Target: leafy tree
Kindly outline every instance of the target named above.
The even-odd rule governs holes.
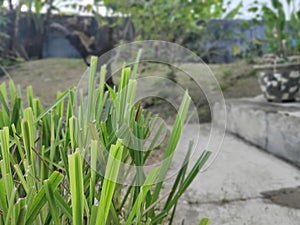
[[[38,58],[42,58],[43,54],[43,46],[45,34],[45,28],[51,15],[53,10],[57,10],[53,4],[54,0],[19,0],[14,3],[10,0],[6,3],[8,3],[8,8],[5,9],[6,12],[2,12],[5,10],[1,10],[3,18],[6,18],[5,24],[0,19],[0,23],[2,22],[3,29],[6,36],[8,35],[10,39],[6,41],[5,48],[1,50],[2,54],[4,57],[16,60],[22,58],[29,61],[29,55],[26,48],[20,40],[20,32],[19,27],[21,19],[26,19],[28,24],[32,26],[35,32],[35,37],[32,41],[36,47],[36,51]],[[22,13],[21,10],[24,6],[28,9]],[[0,2],[0,6],[3,6],[4,1],[2,0]],[[41,12],[45,9],[45,13]]]
[[[54,6],[54,0],[25,0],[24,3],[27,8],[28,8],[27,13],[27,17],[30,21],[31,19],[32,24],[34,27],[37,34],[37,54],[38,58],[42,58],[43,56],[43,45],[45,37],[45,29],[48,24],[49,20],[50,17],[53,11],[59,11],[59,9]],[[41,13],[43,9],[45,9],[45,13]]]
[[[266,29],[266,33],[265,41],[268,46],[270,51],[275,54],[280,55],[285,57],[289,54],[295,54],[299,53],[300,49],[300,44],[299,40],[300,36],[300,29],[299,25],[300,21],[300,12],[299,5],[295,6],[297,1],[285,0],[270,0],[268,5],[267,2],[261,3],[256,0],[247,11],[251,12],[256,13],[256,17],[255,22],[261,21],[265,25]],[[283,2],[284,2],[288,9],[285,9]]]
[[[141,1],[133,0],[104,0],[103,2],[106,7],[114,12],[122,13],[124,15],[129,15],[137,31],[136,36],[137,38],[150,39],[157,39],[175,42],[182,44],[184,43],[191,33],[199,33],[206,25],[209,20],[219,18],[225,18],[229,19],[234,17],[238,12],[243,3],[239,3],[234,9],[227,13],[224,7],[224,0],[209,0],[205,1],[201,0],[139,0]],[[232,1],[228,1],[227,4],[230,5]]]
[[[1,53],[2,59],[6,58],[10,60],[15,59],[19,57],[26,58],[26,54],[24,52],[19,40],[19,22],[20,18],[21,8],[23,1],[19,1],[14,5],[13,6],[12,1],[8,1],[8,8],[4,7],[4,0],[0,1],[1,11],[1,27],[2,33],[1,31],[2,40],[1,38],[2,46]]]
[[[201,37],[201,32],[204,32],[208,22],[212,19],[222,18],[231,19],[235,17],[242,5],[242,1],[232,10],[227,13],[224,4],[225,0],[155,0],[105,0],[96,2],[101,3],[114,13],[118,13],[124,16],[129,16],[134,25],[136,32],[134,36],[138,39],[146,39],[171,41],[185,46],[191,39],[191,35]],[[170,71],[168,74],[168,78],[176,82],[174,68],[169,66]],[[231,1],[227,0],[227,6],[231,5]],[[208,37],[207,35],[202,35],[203,38]],[[207,39],[201,41],[203,42],[207,41]]]

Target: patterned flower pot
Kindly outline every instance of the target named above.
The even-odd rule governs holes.
[[[258,65],[253,67],[258,73],[258,78],[260,86],[264,96],[268,101],[281,102],[285,102],[294,101],[300,85],[300,63],[287,63],[283,64],[272,64]]]

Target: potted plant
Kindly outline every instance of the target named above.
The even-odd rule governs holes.
[[[278,0],[271,0],[271,6],[264,4],[261,8],[261,15],[258,16],[266,26],[266,39],[265,41],[271,54],[265,55],[261,65],[256,65],[253,67],[257,70],[259,83],[264,96],[268,101],[285,102],[294,101],[299,88],[300,80],[300,57],[294,56],[299,52],[300,44],[296,41],[300,40],[300,26],[298,25],[300,21],[299,17],[300,13],[300,9],[297,13],[292,2],[285,0],[289,10],[285,11],[282,3]],[[258,7],[254,6],[248,10],[256,13],[258,11]]]

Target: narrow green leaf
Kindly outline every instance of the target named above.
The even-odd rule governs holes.
[[[130,213],[128,217],[125,225],[130,225],[132,222],[135,216],[137,216],[137,224],[141,224],[142,208],[143,204],[145,203],[145,199],[147,194],[154,183],[156,179],[160,168],[158,167],[156,168],[150,172],[141,188],[141,191],[138,196],[133,207],[132,208]]]
[[[184,96],[174,123],[166,149],[164,157],[164,161],[161,167],[161,172],[160,170],[159,178],[157,178],[161,181],[156,185],[155,190],[153,195],[152,204],[156,201],[158,197],[162,187],[163,181],[166,175],[170,164],[172,159],[173,154],[175,150],[181,134],[182,127],[184,123],[189,106],[191,99],[188,94],[187,91]]]
[[[49,181],[46,181],[45,184],[45,190],[46,196],[48,201],[51,214],[53,221],[55,225],[60,225],[59,216],[56,204],[55,197],[51,184],[50,185]]]
[[[91,213],[90,220],[89,224],[92,225],[92,224],[96,224],[96,220],[98,208],[98,206],[92,205],[91,208]]]
[[[65,215],[71,220],[72,218],[72,211],[69,205],[65,202],[64,198],[60,195],[58,191],[55,191],[54,194],[57,205],[58,205],[64,214]]]
[[[98,154],[97,156],[98,149],[98,145],[97,141],[93,140],[91,143],[91,171],[90,184],[89,202],[90,208],[94,203],[95,192],[96,178],[96,170],[97,162]]]
[[[0,125],[1,127],[10,126],[10,120],[9,116],[5,111],[3,108],[1,111],[0,109]]]
[[[104,94],[105,80],[106,74],[107,72],[106,65],[104,65],[101,67],[100,74],[100,78],[99,87],[98,96],[97,111],[96,118],[95,118],[97,122],[100,122],[103,109],[105,100],[107,97],[107,93],[106,95]]]
[[[22,103],[21,98],[17,97],[15,97],[13,105],[13,107],[11,115],[11,123],[14,124],[16,125],[14,126],[19,126],[20,118],[21,120],[22,110]]]
[[[96,73],[97,65],[98,58],[96,56],[92,56],[91,59],[91,65],[89,71],[89,81],[88,98],[87,113],[86,122],[89,122],[94,120],[95,104],[96,99],[95,92],[95,77]]]
[[[117,104],[116,101],[116,92],[108,85],[106,85],[106,86],[110,93],[110,97],[113,101],[115,105]]]
[[[83,224],[84,200],[83,179],[83,175],[81,158],[80,153],[78,148],[75,153],[71,155],[68,156],[69,162],[69,171],[71,191],[72,212],[73,224],[76,225],[81,225]]]
[[[138,65],[139,65],[142,52],[142,48],[141,50],[140,48],[137,54],[136,61],[134,65],[132,73],[132,77],[130,77],[134,80],[136,79],[137,75]]]
[[[210,220],[208,218],[204,218],[200,220],[202,221],[199,222],[199,225],[209,225],[210,224]]]
[[[16,225],[24,225],[25,223],[25,218],[26,210],[27,210],[25,198],[21,198],[17,200],[16,204],[19,208],[20,209],[15,217],[16,219],[17,217],[17,220]]]
[[[27,95],[28,107],[34,108],[33,107],[33,93],[32,86],[28,86],[27,89]]]
[[[181,168],[179,172],[178,173],[173,185],[170,193],[167,200],[166,199],[165,207],[169,204],[173,197],[177,189],[179,184],[182,185],[183,181],[184,181],[186,172],[189,164],[190,156],[192,151],[193,143],[194,142],[190,141],[189,144],[188,150],[186,154],[185,158],[180,168]],[[177,204],[176,202],[173,208],[169,222],[169,225],[171,225],[173,222],[174,217],[177,206]]]
[[[8,193],[9,196],[10,194],[10,198],[8,206],[9,206],[6,217],[5,224],[14,224],[14,222],[16,218],[13,217],[13,211],[15,206],[14,201],[17,193],[17,189],[15,188],[13,188],[11,193]]]
[[[107,221],[108,215],[112,202],[113,195],[115,188],[117,178],[119,173],[119,169],[123,152],[123,147],[121,143],[121,140],[118,140],[116,144],[117,145],[112,145],[111,147],[104,179],[102,189],[96,221],[96,225],[105,225]]]
[[[1,86],[0,84],[0,103],[2,103],[2,107],[3,107],[5,114],[6,112],[6,114],[8,118],[10,114],[8,104],[6,89],[6,86],[4,82]]]
[[[182,183],[179,188],[177,192],[169,203],[169,204],[165,206],[161,213],[156,216],[155,217],[153,220],[154,223],[161,221],[163,215],[166,215],[169,211],[176,203],[188,187],[192,182],[199,172],[205,163],[208,159],[211,153],[212,152],[206,151],[204,151],[198,159],[184,181]]]
[[[72,87],[66,91],[53,103],[42,113],[36,118],[35,117],[34,123],[37,123],[39,121],[53,109],[62,101],[67,97],[68,97],[70,93],[73,89],[73,87]]]
[[[29,190],[30,188],[26,180],[25,179],[24,175],[23,175],[21,170],[18,164],[15,164],[14,167],[15,171],[17,174],[22,184],[22,186],[27,194],[28,192],[29,194]]]
[[[243,3],[241,0],[237,6],[235,6],[230,12],[229,11],[225,17],[225,19],[234,19],[235,16],[239,14],[238,13],[241,11],[239,10],[243,7]]]
[[[2,175],[9,173],[10,173],[10,156],[9,139],[9,129],[8,127],[4,127],[3,130],[0,130],[0,141],[1,151],[2,157],[4,161],[5,167],[4,166],[5,170],[1,172],[3,173]]]
[[[62,118],[64,115],[64,101],[60,101],[60,102],[61,103],[57,104],[56,109],[56,111],[59,117]],[[56,99],[59,99],[63,94],[63,93],[59,91],[58,90]]]
[[[17,94],[16,88],[13,81],[11,80],[9,80],[9,85],[10,97],[12,102],[12,106],[13,105],[16,103],[14,102],[16,97],[18,93]]]
[[[0,162],[1,162],[1,173],[3,178],[6,196],[7,198],[7,202],[9,202],[9,197],[13,190],[13,178],[10,167],[10,162],[11,164],[10,157],[9,137],[9,131],[8,127],[4,127],[3,130],[0,130],[0,141],[1,153],[3,158]]]
[[[5,215],[3,216],[4,218],[6,214],[8,209],[7,198],[5,187],[4,180],[3,176],[1,180],[0,178],[0,205],[2,212]],[[3,164],[3,161],[0,161],[0,164]]]
[[[28,225],[32,225],[39,214],[41,209],[43,208],[47,201],[45,190],[45,184],[33,198],[28,207],[28,211],[27,209],[25,220],[26,220],[25,224]],[[52,190],[56,190],[56,189],[63,179],[63,175],[56,171],[54,171],[49,178],[47,182],[51,185]]]

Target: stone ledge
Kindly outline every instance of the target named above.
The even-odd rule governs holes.
[[[275,155],[285,159],[300,167],[300,102],[290,103],[271,103],[266,101],[262,96],[254,98],[230,99],[226,100],[227,114],[227,130],[232,133],[269,152]],[[215,103],[213,111],[213,115],[216,121],[219,116],[220,108],[219,103]]]

